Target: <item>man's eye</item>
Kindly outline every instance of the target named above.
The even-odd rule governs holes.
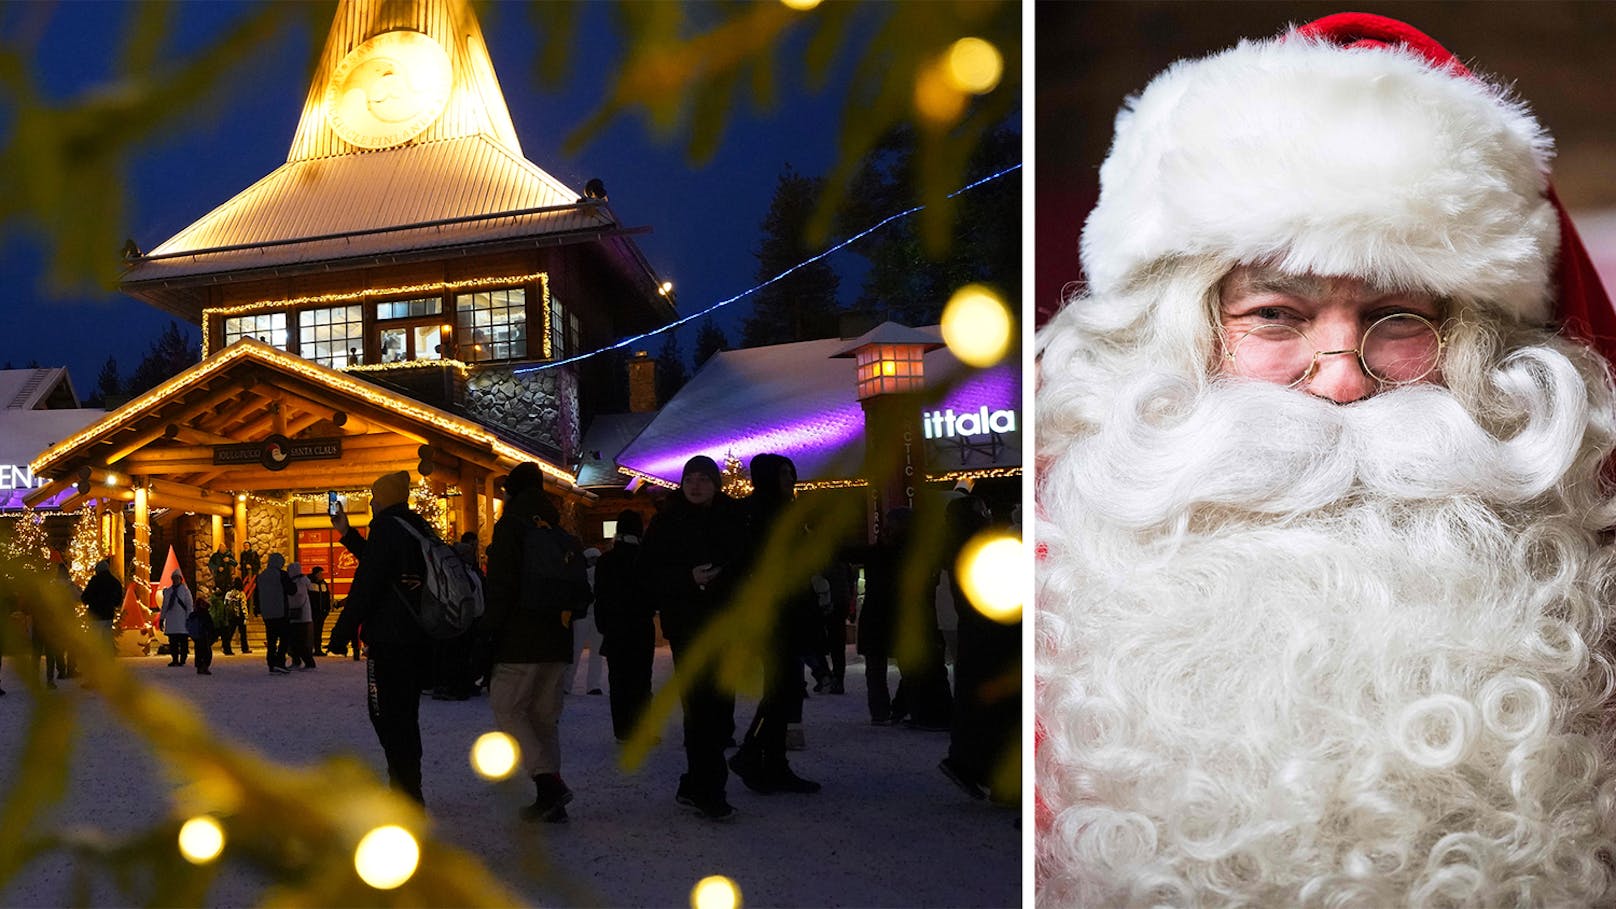
[[[1280,321],[1288,318],[1288,314],[1282,309],[1278,307],[1268,306],[1261,307],[1253,311],[1252,315],[1259,319],[1266,321]]]

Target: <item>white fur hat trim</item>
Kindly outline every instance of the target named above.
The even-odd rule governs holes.
[[[1551,277],[1560,237],[1555,210],[1546,197],[1551,140],[1530,113],[1500,88],[1432,66],[1412,51],[1380,47],[1345,48],[1292,34],[1283,39],[1245,43],[1206,58],[1179,62],[1161,74],[1119,113],[1113,148],[1100,170],[1101,195],[1082,236],[1082,260],[1093,293],[1117,292],[1166,258],[1212,255],[1236,264],[1269,261],[1288,272],[1359,277],[1385,287],[1414,288],[1465,299],[1534,322],[1547,322],[1553,309]]]

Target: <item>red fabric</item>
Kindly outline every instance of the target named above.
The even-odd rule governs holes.
[[[1559,257],[1554,270],[1557,288],[1556,315],[1568,333],[1599,351],[1616,368],[1616,312],[1573,223],[1551,184],[1545,194],[1557,212],[1561,236]],[[1296,34],[1329,40],[1343,47],[1383,47],[1401,45],[1419,53],[1434,66],[1444,67],[1458,77],[1471,78],[1471,73],[1450,51],[1424,33],[1401,21],[1373,14],[1348,12],[1330,15],[1298,27]]]

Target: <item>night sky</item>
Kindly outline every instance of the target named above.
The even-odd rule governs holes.
[[[824,175],[834,162],[841,101],[840,85],[809,94],[799,68],[784,64],[775,110],[737,110],[714,160],[694,168],[677,142],[658,141],[639,118],[620,119],[574,158],[562,157],[561,144],[605,96],[618,42],[606,4],[586,4],[568,80],[554,92],[541,87],[534,64],[535,32],[525,4],[479,6],[481,22],[525,157],[577,190],[593,176],[605,180],[613,209],[624,224],[653,228],[636,239],[654,268],[674,280],[682,316],[754,286],[758,232],[782,167],[789,162],[801,174]],[[329,22],[322,22],[316,35],[302,27],[252,57],[244,74],[189,120],[191,126],[146,146],[127,169],[129,236],[148,251],[284,162],[307,93],[311,59],[323,46]],[[67,365],[80,396],[90,395],[105,357],[114,355],[125,378],[172,317],[120,294],[52,298],[44,284],[40,244],[10,226],[0,238],[0,280],[8,330],[0,335],[0,362]],[[110,79],[120,37],[127,24],[129,8],[121,3],[75,2],[56,4],[38,50],[39,82],[50,97],[65,98]],[[240,3],[175,3],[174,43],[184,49],[206,42],[250,7]],[[719,321],[735,343],[746,301],[728,306]],[[27,4],[0,11],[0,33],[16,29],[19,15],[39,10]],[[857,256],[843,252],[836,259],[844,274],[857,275]],[[695,324],[679,333],[687,359],[693,347]],[[843,302],[857,295],[857,278],[843,277]],[[645,343],[654,353],[660,336]]]

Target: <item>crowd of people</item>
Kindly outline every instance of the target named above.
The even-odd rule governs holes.
[[[671,647],[682,710],[685,765],[674,798],[704,817],[719,820],[733,816],[725,786],[732,771],[753,792],[813,794],[822,786],[793,769],[786,753],[799,746],[809,676],[817,693],[844,693],[848,622],[858,619],[858,649],[867,659],[871,721],[958,732],[956,739],[987,743],[968,753],[951,747],[940,769],[975,798],[988,797],[992,764],[1017,734],[1002,718],[1019,716],[1019,689],[987,711],[1000,719],[985,739],[969,721],[979,696],[970,690],[972,646],[962,647],[951,687],[935,608],[928,596],[902,602],[896,575],[910,559],[926,560],[927,594],[948,589],[947,570],[961,543],[988,521],[987,506],[975,497],[956,492],[946,511],[951,531],[946,553],[921,553],[907,542],[912,515],[904,508],[887,515],[876,547],[846,546],[793,590],[782,591],[755,651],[765,685],[754,716],[736,741],[735,694],[711,660],[698,662],[695,643],[734,606],[734,594],[750,576],[766,571],[761,553],[773,534],[807,537],[811,532],[791,512],[798,476],[789,458],[764,453],[750,464],[755,492],[740,500],[723,493],[720,469],[710,457],[693,458],[648,525],[637,510],[623,510],[604,553],[567,532],[537,463],[519,464],[504,480],[504,509],[481,560],[475,534],[466,534],[452,548],[481,591],[482,614],[452,635],[429,634],[419,613],[440,565],[425,542],[438,542],[434,530],[408,505],[409,474],[392,472],[373,483],[368,534],[360,532],[339,509],[332,524],[357,565],[347,597],[336,604],[320,567],[307,572],[280,553],[243,553],[241,578],[223,549],[210,560],[214,590],[207,598],[195,595],[178,569],[161,592],[155,627],[167,640],[168,665],[210,675],[214,643],[231,655],[233,637],[246,655],[248,612],[262,617],[267,671],[274,677],[315,670],[317,654],[367,657],[367,710],[385,758],[390,786],[424,804],[419,704],[423,691],[438,699],[467,700],[487,689],[496,726],[516,739],[536,796],[523,815],[537,821],[563,821],[574,795],[563,779],[559,727],[565,699],[587,648],[586,692],[595,696],[608,689],[612,733],[620,744],[634,736],[650,704],[658,625]],[[78,597],[109,640],[124,590],[104,561]],[[898,694],[888,696],[888,659],[901,652]],[[867,581],[860,610],[854,564],[862,564]],[[965,638],[989,650],[996,628]],[[1019,631],[997,632],[1018,653]],[[333,610],[340,615],[323,647],[324,628]],[[905,634],[915,634],[919,646],[896,648]],[[47,661],[47,676],[62,664]]]

